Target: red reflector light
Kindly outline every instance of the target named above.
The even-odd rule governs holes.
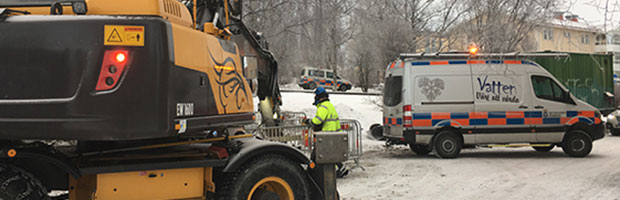
[[[118,52],[115,57],[117,62],[121,63],[122,62],[126,61],[127,56],[126,55],[124,52]]]
[[[124,50],[107,50],[104,54],[104,58],[101,67],[96,87],[96,91],[103,91],[113,89],[120,81],[122,75],[126,66],[128,58],[128,51]]]
[[[412,111],[412,106],[410,105],[407,105],[403,106],[403,111]]]

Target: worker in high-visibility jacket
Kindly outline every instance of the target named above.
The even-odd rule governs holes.
[[[331,132],[337,132],[341,131],[341,128],[338,114],[332,103],[330,102],[329,97],[326,91],[323,87],[320,87],[315,90],[315,102],[312,104],[318,107],[314,118],[312,118],[311,123],[314,127],[314,131]]]
[[[329,99],[329,96],[324,88],[320,87],[315,90],[315,100],[313,105],[317,106],[317,109],[315,117],[311,119],[307,119],[306,124],[310,124],[314,127],[314,131],[329,132],[340,132],[341,128],[338,114],[335,108]],[[343,163],[336,163],[336,177],[340,178],[348,175],[349,171]]]

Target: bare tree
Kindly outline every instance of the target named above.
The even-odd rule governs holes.
[[[620,14],[620,2],[616,1],[604,0],[592,0],[587,3],[587,4],[596,8],[599,12],[603,14],[603,31],[605,32],[610,31],[609,28],[615,29],[619,24],[620,26],[620,20],[616,20],[616,17],[619,12]]]
[[[522,44],[527,44],[528,34],[540,25],[547,21],[558,7],[558,0],[468,0],[466,3],[471,6],[467,16],[471,21],[461,24],[461,30],[465,31],[470,42],[475,42],[487,52],[497,52],[528,51],[527,46]]]

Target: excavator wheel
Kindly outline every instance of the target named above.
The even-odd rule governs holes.
[[[38,179],[34,178],[31,174],[19,168],[9,164],[4,163],[0,163],[0,183],[0,199],[5,200],[49,200],[50,198],[47,194],[47,190]]]
[[[306,200],[310,199],[310,195],[308,181],[304,174],[306,174],[299,165],[282,156],[273,154],[259,156],[245,164],[235,172],[222,174],[220,185],[216,189],[216,193],[217,199],[236,200],[266,200],[270,199],[291,200]]]

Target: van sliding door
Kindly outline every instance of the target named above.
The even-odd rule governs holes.
[[[513,64],[493,64],[489,62],[486,64],[476,64],[472,65],[472,80],[474,87],[475,113],[470,116],[475,122],[475,128],[474,132],[477,144],[507,143],[530,142],[534,140],[530,130],[530,126],[526,123],[525,114],[530,108],[530,101],[529,97],[526,93],[527,82],[526,81],[527,77],[524,73],[524,67]]]

